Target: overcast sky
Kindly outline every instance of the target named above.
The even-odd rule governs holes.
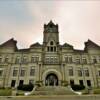
[[[43,39],[43,26],[45,22],[46,24],[52,19],[54,23],[59,25],[59,28],[60,42],[62,45],[65,41],[66,42],[74,46],[74,48],[79,49],[83,49],[84,47],[84,42],[85,42],[89,39],[100,45],[100,1],[98,0],[96,1],[90,0],[85,1],[83,0],[45,0],[0,0],[0,44],[8,40],[13,37],[13,38],[19,42],[17,44],[19,48],[26,48],[30,46],[32,44],[36,42],[38,42],[42,43]]]

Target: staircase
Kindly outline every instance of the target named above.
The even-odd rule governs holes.
[[[34,92],[33,90],[32,95],[72,95],[76,93],[73,93],[69,87],[57,86],[41,86],[43,87],[38,87]]]

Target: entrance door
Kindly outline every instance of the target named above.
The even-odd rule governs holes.
[[[83,87],[84,83],[83,85],[83,80],[79,80],[80,85],[82,85]]]
[[[91,87],[91,81],[89,80],[87,80],[87,86]]]
[[[20,79],[19,85],[23,85],[23,82],[25,81],[21,80]]]
[[[74,80],[70,80],[70,85],[74,85]]]
[[[11,87],[15,87],[16,80],[12,80],[11,85]]]
[[[48,86],[57,86],[58,84],[58,77],[54,74],[50,74],[48,75],[47,76],[45,81],[45,85]]]

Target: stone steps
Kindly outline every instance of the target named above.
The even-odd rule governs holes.
[[[43,87],[39,87],[31,94],[36,95],[73,95],[74,94],[68,87],[58,86],[41,86]]]

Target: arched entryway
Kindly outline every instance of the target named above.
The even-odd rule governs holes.
[[[51,77],[53,74],[53,79],[51,80],[57,79],[57,81],[56,85],[61,85],[62,76],[60,72],[55,69],[47,69],[47,70],[43,72],[42,77],[44,87],[46,84],[47,86],[47,79],[50,79],[50,75]],[[53,84],[53,83],[52,82],[52,84]]]
[[[57,86],[58,84],[58,77],[55,75],[57,74],[51,73],[47,75],[45,81],[45,86]]]

